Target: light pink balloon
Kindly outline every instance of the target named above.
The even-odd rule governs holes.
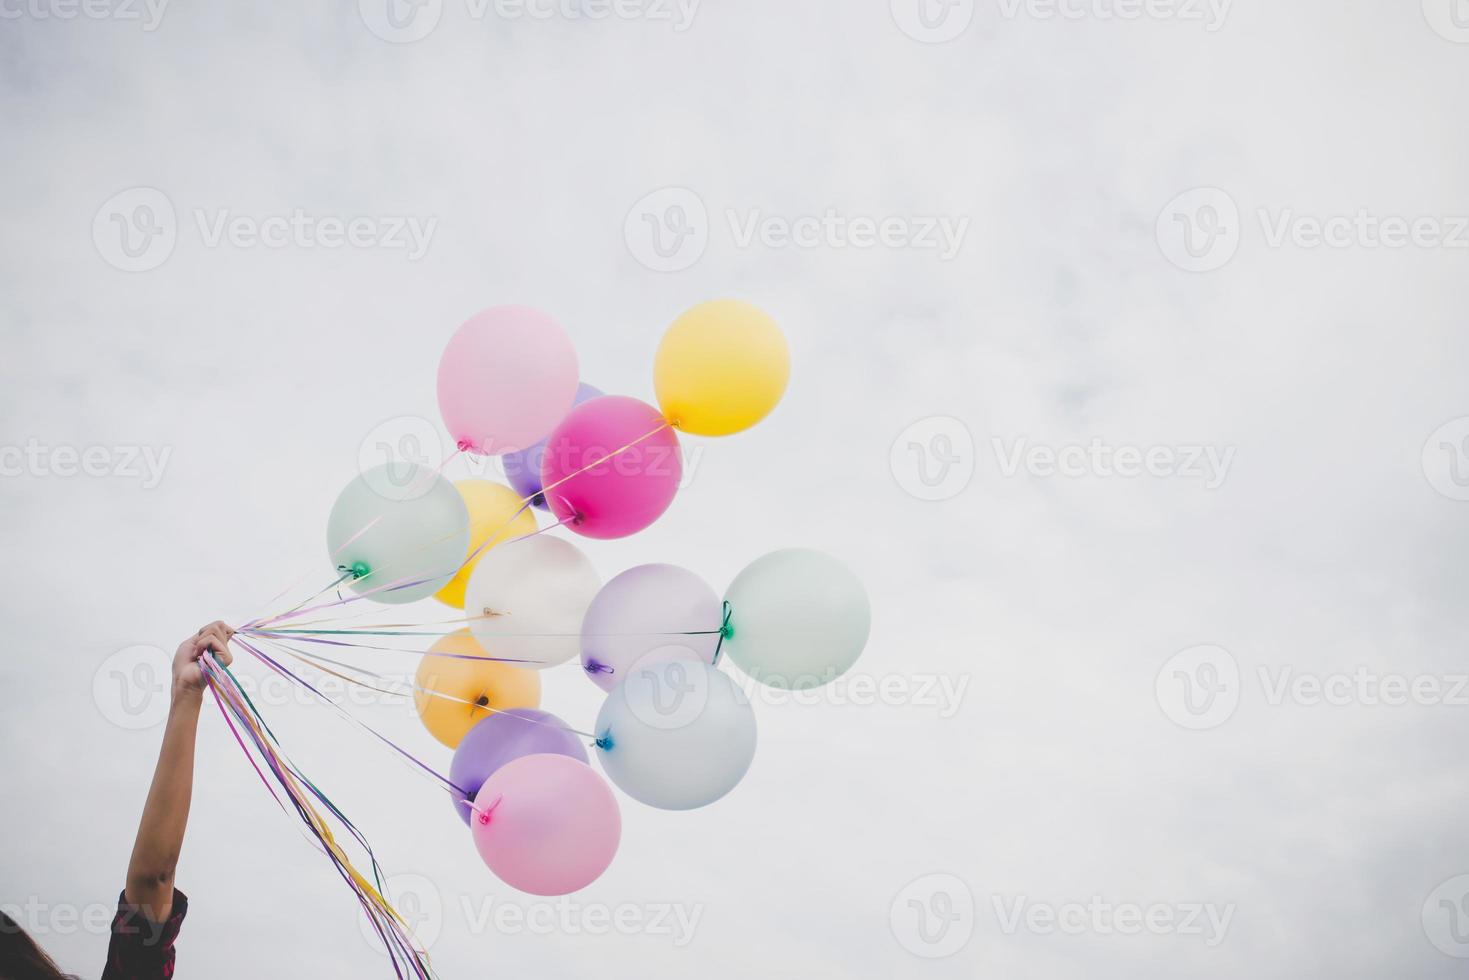
[[[535,895],[554,896],[577,891],[595,881],[611,863],[620,842],[620,813],[613,792],[600,775],[584,762],[561,754],[532,754],[515,759],[496,770],[485,782],[476,796],[472,832],[479,854],[494,873],[510,886]]]
[[[578,387],[578,358],[567,333],[545,313],[523,306],[500,306],[476,314],[460,326],[447,345],[439,364],[438,397],[442,417],[451,436],[464,450],[481,455],[499,455],[524,449],[545,438],[570,409]]]
[[[560,520],[569,520],[572,531],[591,538],[620,538],[644,529],[668,508],[683,477],[679,439],[656,408],[631,397],[610,395],[588,400],[571,411],[547,439],[542,464],[542,491],[553,514]]]

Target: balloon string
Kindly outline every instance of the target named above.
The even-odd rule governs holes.
[[[408,925],[383,895],[381,868],[368,841],[338,807],[286,758],[273,734],[231,672],[208,653],[198,661],[206,683],[226,723],[252,765],[283,810],[284,806],[247,745],[242,730],[290,802],[318,847],[332,862],[335,870],[351,888],[388,953],[396,974],[431,980],[433,972],[425,954],[414,945]],[[327,823],[310,802],[313,797],[330,812],[365,850],[370,860],[373,879],[370,883],[354,866],[335,840]]]
[[[662,431],[672,427],[670,423],[665,419],[660,425],[620,447],[574,471],[565,475],[548,486],[543,486],[539,494],[543,495],[548,491],[556,488],[569,480],[602,464]],[[474,562],[486,549],[496,543],[500,532],[510,525],[531,506],[536,495],[533,494],[522,499],[520,508],[498,527],[447,576],[452,577]],[[316,609],[347,604],[391,588],[406,588],[412,585],[433,581],[444,576],[438,575],[430,578],[407,584],[398,583],[346,598],[326,606],[312,607]],[[290,618],[311,610],[302,610],[298,608],[282,614],[262,619],[258,622],[272,622]],[[362,535],[381,518],[381,514],[331,554],[333,558],[348,544]],[[426,543],[415,549],[413,554],[456,536],[458,532],[454,533]],[[555,527],[580,520],[580,515],[572,514],[569,519],[561,520]],[[357,578],[359,582],[377,573],[382,569],[372,568],[367,573]],[[440,470],[464,448],[460,448],[440,465]],[[537,531],[520,537],[528,537],[541,532]],[[503,543],[507,544],[521,538],[513,538]],[[385,567],[392,567],[390,563]]]
[[[488,713],[497,714],[513,709],[500,709],[474,701],[465,700],[414,684],[409,686],[414,691],[475,707]],[[298,678],[294,678],[330,704],[352,721],[376,736],[413,761],[418,762],[412,756],[372,729],[359,721],[334,701],[312,688]],[[555,728],[589,738],[595,737],[591,734],[563,724],[553,724],[522,716],[522,720]],[[284,643],[277,641],[273,644],[283,649],[290,655],[308,663],[312,662],[311,656],[295,649]],[[391,695],[398,692],[385,691],[363,684],[349,677],[330,671],[326,671],[346,682]],[[446,785],[468,796],[467,792],[422,764],[417,764]]]
[[[253,635],[355,635],[378,636],[424,636],[443,637],[459,635],[461,631],[448,632],[369,629],[306,629],[263,627],[241,628],[238,632]],[[581,632],[560,632],[536,633],[502,632],[487,633],[476,631],[475,635],[479,635],[497,638],[548,638],[607,637],[684,636],[703,636],[723,634],[726,630],[722,627],[717,629],[690,631]]]

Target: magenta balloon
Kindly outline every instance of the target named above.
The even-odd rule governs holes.
[[[462,449],[480,455],[498,455],[528,448],[551,432],[570,409],[577,390],[579,369],[576,352],[566,332],[549,316],[524,306],[501,306],[482,311],[465,322],[451,338],[441,358],[438,377],[438,399],[443,420],[451,436]]]
[[[611,578],[594,597],[583,618],[581,644],[583,668],[592,681],[609,694],[645,655],[679,647],[712,667],[720,639],[718,632],[722,625],[722,603],[711,587],[695,574],[675,565],[657,563],[632,567]]]
[[[610,786],[588,765],[561,754],[534,754],[508,762],[487,779],[476,796],[472,832],[478,852],[493,872],[510,886],[532,894],[550,896],[566,894],[581,889],[597,879],[610,864],[620,842],[620,812]]]
[[[676,434],[657,410],[638,399],[613,395],[593,399],[573,409],[547,440],[542,471],[543,492],[554,516],[569,523],[575,532],[591,538],[620,538],[646,528],[665,511],[673,499],[682,476],[681,454]]]
[[[451,793],[455,808],[466,824],[470,824],[471,809],[468,805],[487,779],[507,763],[526,755],[549,753],[565,755],[586,763],[589,757],[580,737],[568,730],[564,722],[551,713],[529,708],[515,708],[494,713],[475,724],[461,741],[454,753],[449,772],[449,781],[457,788]]]

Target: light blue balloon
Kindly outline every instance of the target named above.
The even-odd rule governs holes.
[[[360,594],[399,582],[420,584],[372,592],[370,599],[389,604],[402,604],[431,596],[447,583],[467,557],[470,537],[469,515],[459,491],[441,475],[417,464],[387,463],[363,472],[342,490],[328,519],[327,540],[330,560],[339,573],[351,572],[347,585]]]
[[[822,552],[805,549],[786,549],[765,555],[749,565],[734,579],[725,596],[731,619],[722,652],[750,677],[773,688],[800,690],[821,687],[847,671],[861,654],[870,633],[871,613],[867,593],[860,580],[845,564]]]
[[[702,807],[723,797],[743,778],[753,759],[757,740],[755,718],[747,697],[726,674],[704,663],[694,654],[685,651],[667,658],[650,657],[633,668],[607,698],[596,722],[598,757],[607,776],[626,794],[651,806],[669,810],[686,810]]]

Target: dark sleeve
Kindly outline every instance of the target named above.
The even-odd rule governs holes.
[[[112,922],[107,962],[101,980],[159,980],[173,977],[175,961],[174,945],[188,908],[188,900],[183,892],[175,889],[171,913],[164,923],[153,922],[144,910],[127,902],[125,893],[119,896],[118,910]]]

